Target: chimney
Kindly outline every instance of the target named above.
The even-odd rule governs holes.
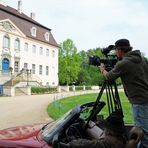
[[[21,13],[22,13],[22,0],[19,0],[18,3],[18,12]]]
[[[30,16],[34,21],[35,19],[35,14],[36,13],[32,12],[31,11]]]
[[[7,6],[6,2],[5,2],[2,0],[0,0],[0,4],[6,7]]]

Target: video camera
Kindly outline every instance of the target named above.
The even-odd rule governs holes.
[[[118,60],[116,55],[114,54],[109,54],[111,50],[115,50],[115,46],[113,45],[109,45],[108,47],[104,48],[101,50],[103,54],[104,54],[106,58],[104,59],[99,58],[101,57],[95,56],[89,56],[89,65],[100,66],[100,65],[102,62],[105,66],[107,71],[111,70],[117,62]]]

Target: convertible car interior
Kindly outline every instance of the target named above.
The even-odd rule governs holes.
[[[83,108],[81,112],[75,121],[71,120],[71,124],[69,123],[68,122],[67,127],[63,128],[63,130],[55,135],[52,140],[52,146],[55,148],[61,148],[59,147],[65,148],[69,148],[69,147],[68,143],[73,140],[79,139],[80,138],[92,140],[96,139],[97,141],[103,133],[103,125],[101,124],[103,119],[102,120],[102,116],[95,116],[97,117],[92,119],[94,120],[88,120],[87,112],[89,112],[92,104],[93,105],[95,104],[93,103],[88,105],[87,103],[87,110],[83,105],[82,108]],[[127,129],[127,135],[128,137],[125,148],[136,148],[143,135],[143,131],[141,128],[134,126],[125,125],[125,126]],[[104,106],[104,102],[99,102],[101,108],[102,105],[102,107]]]

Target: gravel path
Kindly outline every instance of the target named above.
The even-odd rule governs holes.
[[[67,96],[80,95],[78,94],[94,93],[99,91],[97,90],[95,91],[86,91],[80,92],[82,91],[76,92],[62,93],[54,94],[38,95],[24,96],[6,97],[0,97],[0,129],[4,129],[6,128],[18,126],[23,125],[27,125],[37,123],[43,123],[53,120],[48,116],[47,112],[47,108],[48,104],[52,102],[55,99],[59,99]]]
[[[24,96],[6,97],[0,98],[0,129],[22,125],[26,125],[36,123],[41,123],[46,122],[51,120],[48,116],[47,112],[46,110],[49,103],[52,102],[53,98],[53,96],[48,94],[49,95],[42,95]]]

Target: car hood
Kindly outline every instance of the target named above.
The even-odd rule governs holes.
[[[51,148],[51,146],[46,143],[42,138],[41,133],[40,135],[41,128],[46,124],[34,124],[36,125],[32,125],[10,128],[2,130],[0,130],[0,148],[32,148]]]
[[[21,126],[10,128],[2,130],[0,130],[0,139],[4,139],[2,140],[6,139],[9,140],[7,139],[12,140],[19,140],[29,137],[37,135],[37,134],[43,126],[45,124],[34,124],[36,125]]]

